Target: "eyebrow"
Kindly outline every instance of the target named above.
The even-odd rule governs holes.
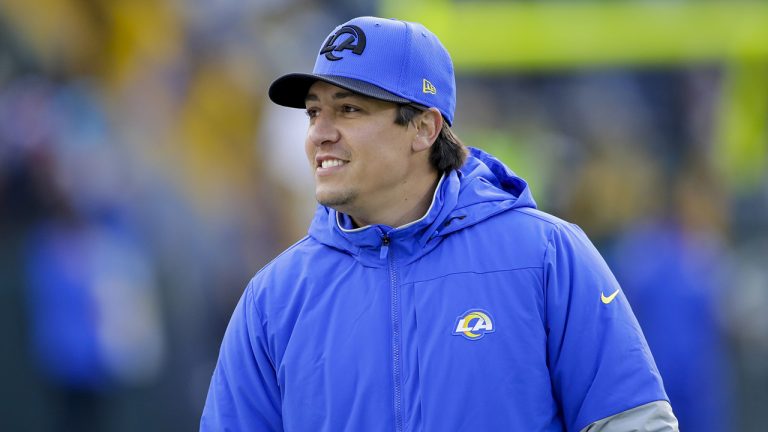
[[[360,97],[357,94],[349,91],[341,91],[333,94],[332,98],[335,100],[351,97]],[[318,96],[312,93],[308,93],[304,101],[319,101]]]

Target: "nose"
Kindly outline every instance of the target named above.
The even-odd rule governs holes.
[[[340,136],[339,130],[336,126],[335,121],[332,115],[321,112],[320,111],[310,124],[308,131],[308,139],[312,145],[319,146],[329,143],[333,143],[339,140]]]

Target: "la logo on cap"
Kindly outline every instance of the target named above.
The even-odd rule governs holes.
[[[436,94],[437,92],[436,88],[435,87],[431,82],[426,79],[423,79],[423,93]]]
[[[334,52],[340,53],[345,50],[349,50],[358,55],[362,54],[365,48],[366,42],[366,35],[360,27],[353,25],[345,25],[332,35],[328,39],[320,52],[321,56],[323,53],[327,59],[331,61],[341,60],[343,57],[336,56]],[[342,42],[337,45],[337,42],[343,35],[350,35]]]

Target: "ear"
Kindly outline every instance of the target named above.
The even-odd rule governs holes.
[[[443,126],[443,119],[438,109],[434,108],[431,108],[419,114],[414,121],[414,125],[416,128],[416,133],[412,145],[413,152],[418,152],[426,150],[430,148],[437,138]]]

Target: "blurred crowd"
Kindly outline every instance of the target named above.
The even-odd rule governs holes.
[[[0,4],[0,337],[6,346],[1,357],[0,430],[155,431],[196,429],[228,316],[251,275],[283,249],[303,236],[314,207],[310,175],[303,156],[304,113],[269,104],[265,91],[272,78],[286,71],[311,69],[316,51],[331,27],[353,16],[376,13],[375,2],[290,0],[198,1],[164,0],[6,0]],[[632,305],[655,356],[683,431],[759,431],[768,423],[768,227],[768,173],[750,184],[731,183],[716,167],[716,124],[726,68],[715,63],[657,68],[533,72],[515,71],[502,75],[459,75],[456,130],[466,143],[492,151],[529,182],[540,208],[581,225],[608,260]]]

